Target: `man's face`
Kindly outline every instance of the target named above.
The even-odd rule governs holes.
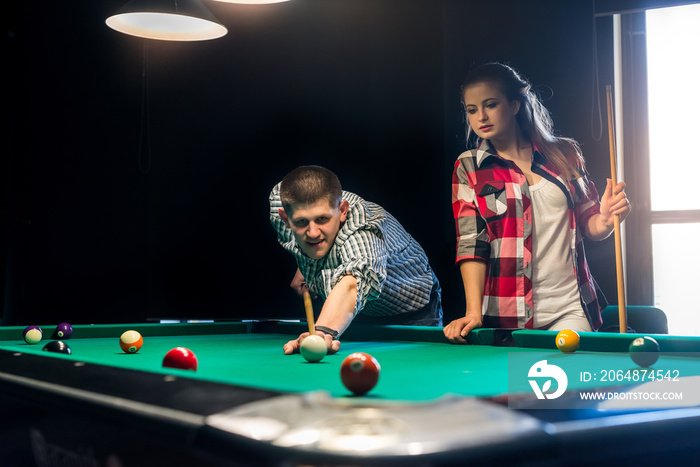
[[[333,245],[341,226],[345,222],[349,208],[349,203],[344,199],[338,208],[331,207],[329,201],[323,199],[314,203],[306,204],[293,204],[291,214],[282,209],[279,210],[279,214],[285,223],[292,231],[299,246],[306,255],[313,259],[320,259],[326,256]]]

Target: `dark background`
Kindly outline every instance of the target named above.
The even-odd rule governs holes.
[[[294,260],[279,247],[267,217],[267,194],[288,170],[302,164],[321,164],[337,172],[345,188],[387,208],[424,247],[443,285],[446,320],[464,313],[463,290],[454,259],[454,231],[450,203],[450,182],[453,163],[465,146],[459,87],[470,66],[495,60],[509,63],[531,80],[552,113],[558,132],[581,142],[592,177],[601,191],[609,172],[607,132],[600,136],[597,96],[610,81],[609,17],[597,20],[598,40],[594,40],[594,2],[590,0],[322,0],[296,0],[286,3],[256,6],[203,2],[229,30],[225,37],[210,41],[183,43],[145,40],[117,33],[103,22],[125,2],[115,0],[12,2],[6,20],[4,43],[3,232],[4,324],[129,322],[155,318],[303,318],[303,306],[288,286],[295,269]],[[616,302],[613,243],[609,240],[586,244],[592,271],[611,302]],[[598,41],[600,81],[596,88],[594,60]],[[604,99],[602,128],[606,129]]]

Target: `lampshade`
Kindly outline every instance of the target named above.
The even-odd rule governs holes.
[[[226,3],[249,4],[264,4],[279,3],[288,1],[290,0],[214,0],[216,1]]]
[[[131,0],[113,15],[106,19],[106,24],[111,28],[123,33],[144,38],[174,41],[193,41],[214,39],[224,36],[228,31],[208,9],[198,0]]]

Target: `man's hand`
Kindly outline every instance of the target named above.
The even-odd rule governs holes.
[[[298,295],[302,296],[305,289],[307,289],[305,279],[299,269],[297,268],[295,275],[291,281],[290,286]]]
[[[291,340],[283,346],[283,350],[285,355],[289,355],[299,353],[301,344],[304,339],[309,336],[309,332],[305,332],[300,335],[297,339]],[[339,340],[333,340],[332,336],[317,330],[316,334],[322,337],[326,342],[328,351],[326,352],[329,354],[333,354],[337,352],[340,348],[341,344]]]

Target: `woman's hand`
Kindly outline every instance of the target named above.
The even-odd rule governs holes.
[[[600,213],[590,217],[586,229],[588,238],[595,241],[599,241],[608,237],[614,231],[615,215],[619,217],[621,223],[630,213],[631,207],[624,190],[627,185],[623,182],[619,182],[613,188],[612,181],[608,178],[605,190],[600,201]]]
[[[468,314],[464,317],[450,322],[443,330],[445,336],[450,342],[460,344],[466,344],[466,340],[465,338],[469,332],[481,326],[482,324],[482,319],[481,314]]]
[[[619,182],[613,188],[611,179],[607,179],[606,188],[601,198],[601,215],[603,222],[607,225],[614,225],[614,215],[619,216],[621,222],[626,218],[630,211],[630,204],[625,192],[626,184],[623,182]]]

